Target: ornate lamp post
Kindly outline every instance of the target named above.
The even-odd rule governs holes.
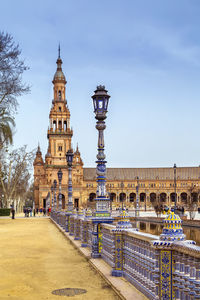
[[[69,149],[66,154],[66,158],[68,167],[68,211],[71,212],[72,212],[73,208],[72,190],[72,169],[73,155],[74,157],[73,150],[71,149]]]
[[[121,198],[122,202],[122,212],[124,208],[124,202],[123,204],[124,200],[124,198],[123,194],[124,196],[123,192],[124,184],[125,183],[121,182],[122,194],[122,200]]]
[[[107,93],[106,87],[101,85],[96,88],[93,96],[92,96],[94,108],[95,117],[97,121],[96,124],[96,128],[98,131],[98,148],[96,173],[97,175],[97,198],[95,199],[96,203],[96,209],[93,215],[93,220],[92,218],[93,225],[93,229],[92,252],[92,257],[95,258],[100,257],[101,249],[101,230],[100,223],[104,222],[105,223],[112,223],[113,220],[110,215],[110,199],[106,197],[106,163],[105,159],[106,157],[104,153],[104,131],[106,127],[105,122],[109,99],[111,97]]]
[[[61,186],[62,178],[63,174],[60,168],[59,171],[57,173],[59,184],[59,210],[63,209],[62,208],[62,199]]]
[[[174,210],[176,214],[177,205],[177,201],[176,190],[176,171],[177,167],[175,163],[174,162],[174,167],[173,165],[174,171],[174,184],[175,198]]]
[[[51,195],[52,199],[51,204],[51,208],[54,208],[54,187],[52,184],[51,189]]]
[[[105,89],[105,86],[97,86],[95,93],[92,97],[93,101],[95,117],[97,119],[96,128],[98,131],[98,147],[97,162],[96,160],[97,166],[96,170],[97,178],[97,189],[96,208],[96,212],[95,216],[99,217],[98,216],[98,215],[103,213],[105,217],[106,216],[109,216],[110,206],[110,199],[106,198],[106,188],[105,184],[106,180],[106,164],[104,150],[104,133],[103,133],[106,127],[105,122],[108,105],[109,99],[110,97]],[[104,214],[107,213],[106,215]]]
[[[55,179],[53,183],[54,191],[54,205],[55,211],[57,209],[57,205],[56,192],[57,182]]]
[[[136,204],[135,213],[135,217],[139,217],[139,209],[140,211],[139,204],[139,177],[137,177],[137,181],[136,192]]]

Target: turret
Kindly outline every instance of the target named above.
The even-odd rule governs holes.
[[[38,166],[43,166],[44,164],[43,157],[42,159],[42,155],[39,144],[38,147],[38,149],[37,150],[35,159],[33,164],[35,168],[36,164]]]
[[[77,147],[75,152],[74,153],[74,165],[79,166],[83,166],[83,164],[79,150],[78,145],[77,143]]]

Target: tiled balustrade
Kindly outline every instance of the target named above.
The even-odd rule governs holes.
[[[164,300],[168,299],[187,300],[191,300],[200,299],[200,248],[190,241],[178,241],[173,238],[174,241],[162,240],[157,236],[145,233],[138,232],[134,229],[120,229],[113,225],[107,224],[101,224],[99,229],[101,233],[101,258],[107,262],[112,268],[112,275],[117,276],[122,276],[125,278],[145,295],[149,299],[156,300],[160,299]],[[74,214],[70,216],[70,234],[77,238],[81,239],[81,246],[92,248],[92,230],[93,230],[91,218]],[[54,221],[58,223],[64,228],[66,228],[67,217],[66,213],[52,212],[51,216]]]

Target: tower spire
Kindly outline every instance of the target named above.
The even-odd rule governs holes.
[[[60,60],[60,44],[59,42],[58,53],[58,57]]]
[[[54,83],[52,84],[59,83],[57,82],[62,83],[66,84],[67,83],[63,72],[62,69],[62,60],[60,56],[60,44],[59,42],[58,49],[58,57],[56,62],[57,64],[57,69],[52,82]]]

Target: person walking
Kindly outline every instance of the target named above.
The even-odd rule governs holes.
[[[46,214],[46,210],[47,209],[43,208],[43,216],[47,215]]]
[[[15,219],[15,209],[13,208],[11,209],[12,219]]]
[[[35,218],[36,212],[35,207],[33,210],[33,215]]]

